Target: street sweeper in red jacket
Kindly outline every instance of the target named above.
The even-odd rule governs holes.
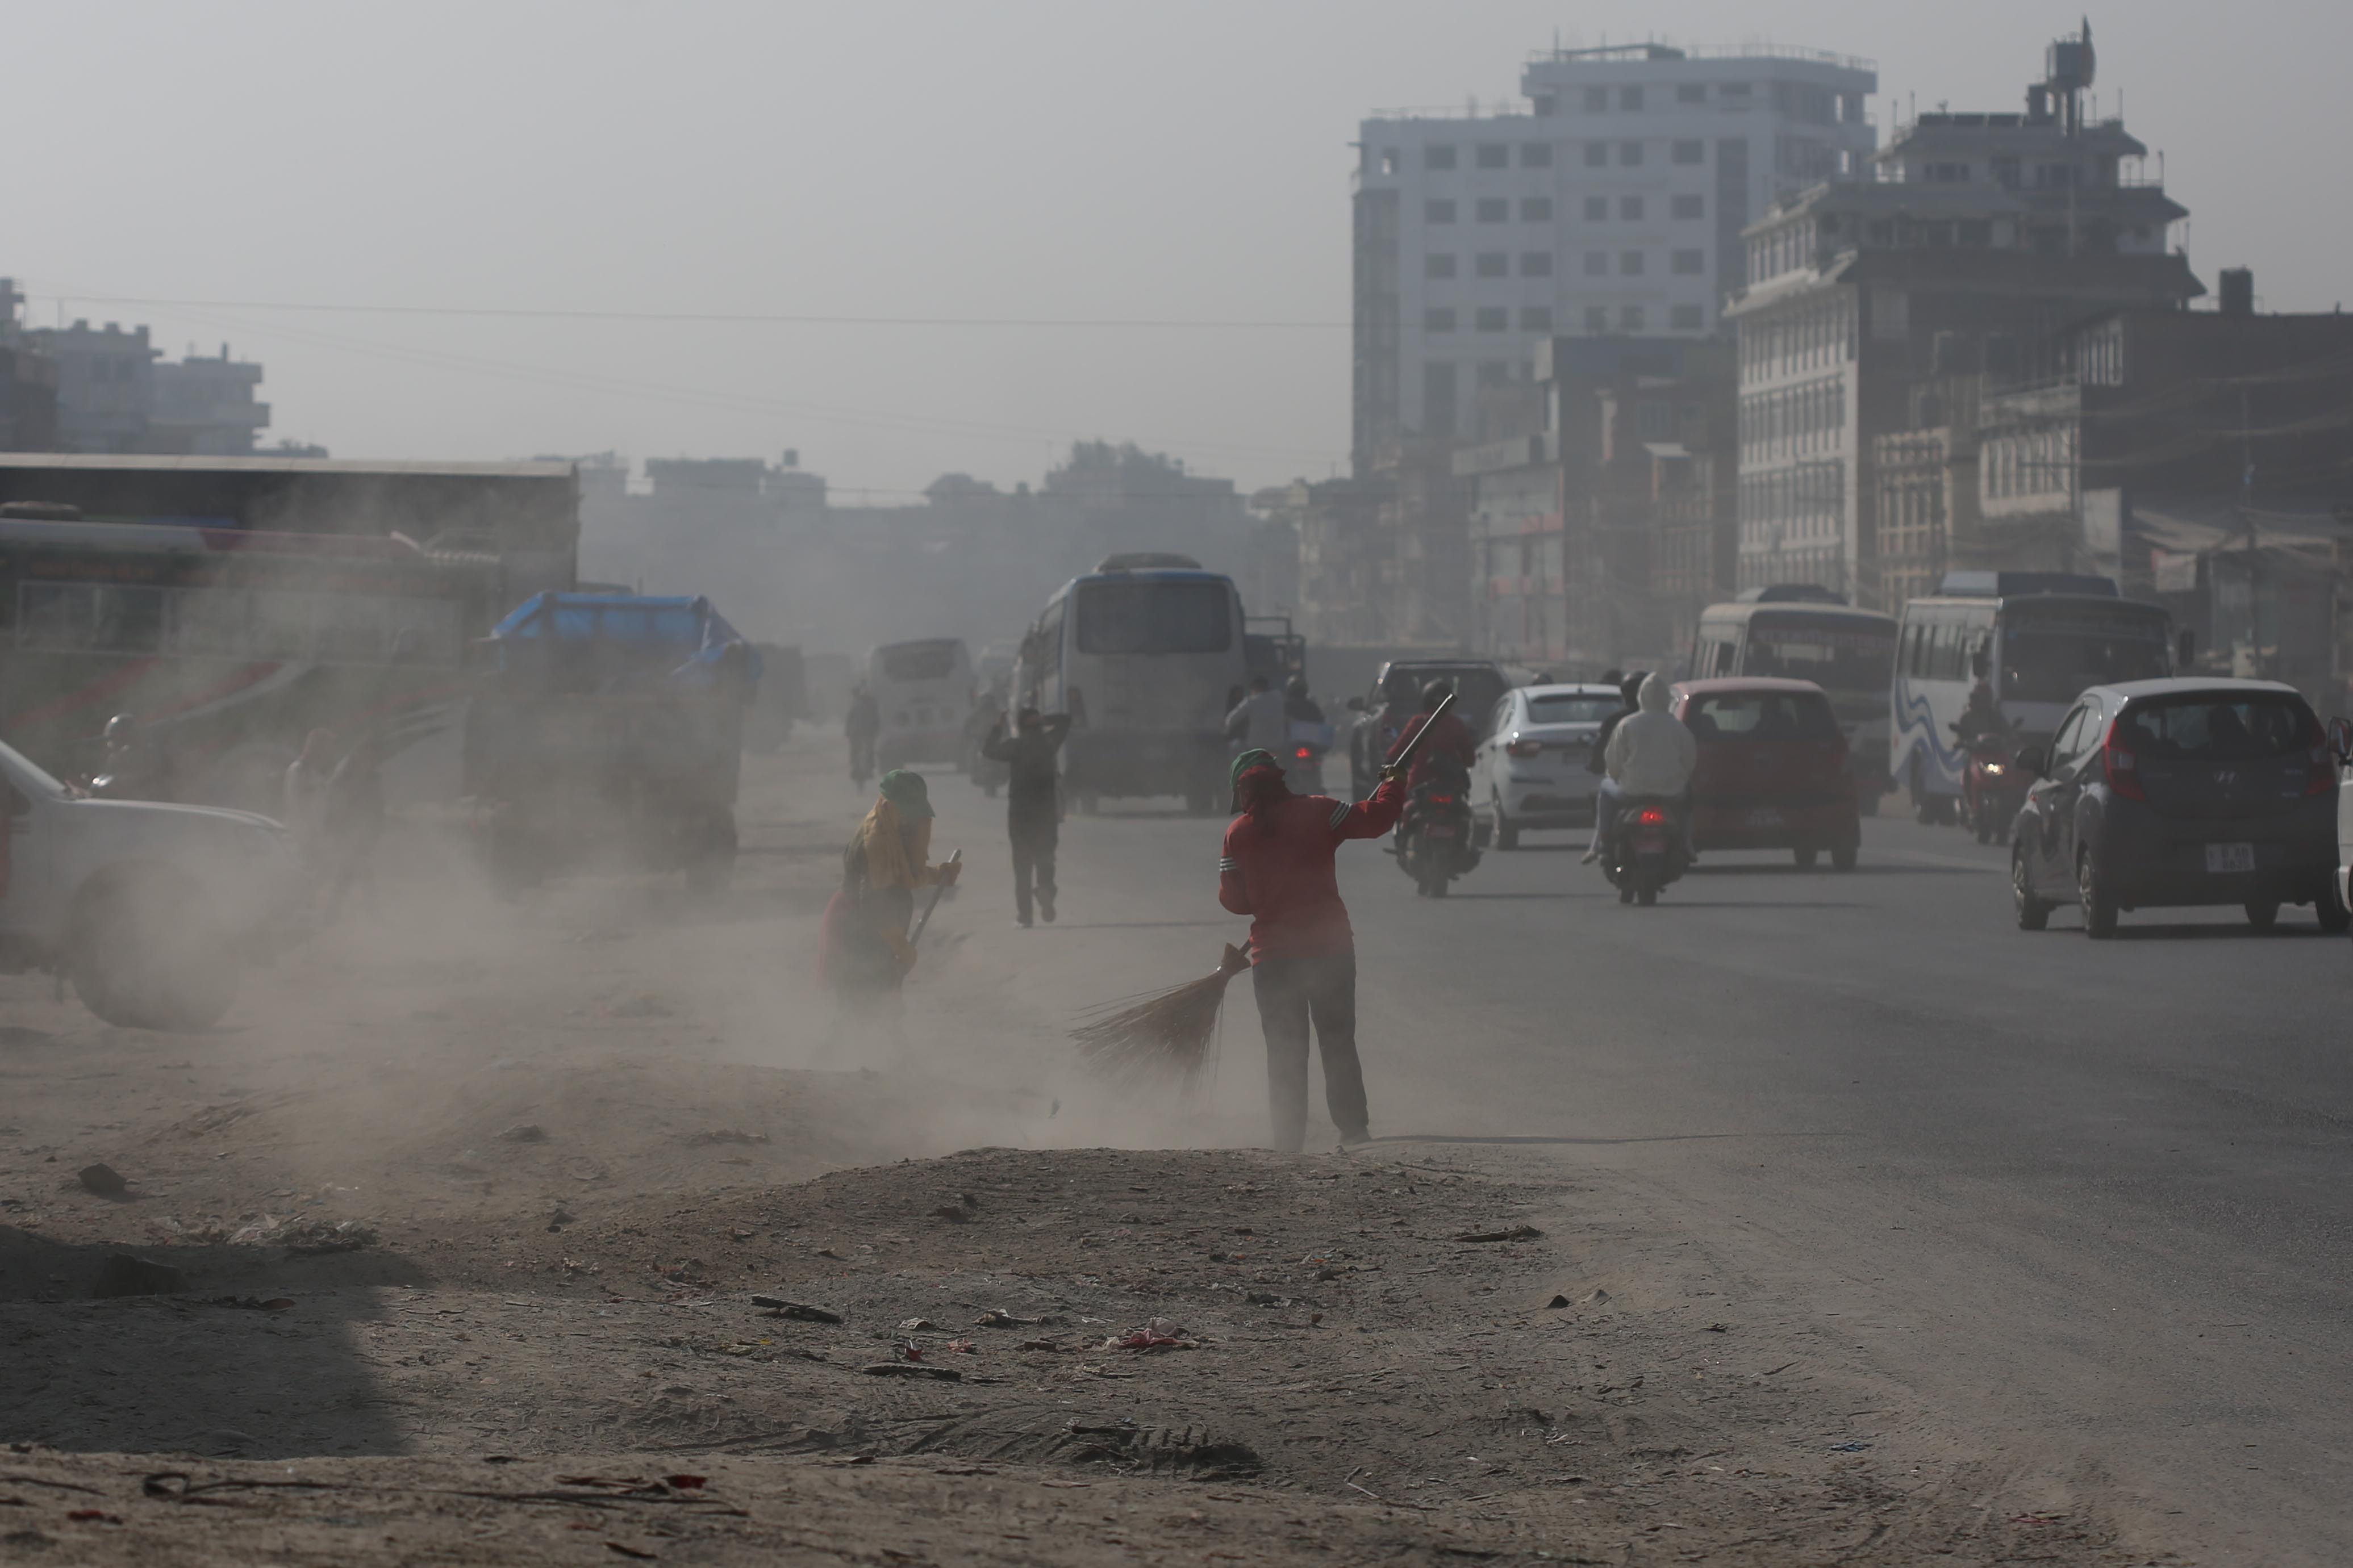
[[[1274,1145],[1295,1152],[1304,1142],[1310,1025],[1321,1051],[1328,1109],[1345,1145],[1368,1137],[1368,1110],[1356,1042],[1356,963],[1352,928],[1335,883],[1335,853],[1344,840],[1379,838],[1395,826],[1406,798],[1398,766],[1383,767],[1382,781],[1371,797],[1354,804],[1290,792],[1278,759],[1264,750],[1251,750],[1236,758],[1232,770],[1234,819],[1226,832],[1219,868],[1219,902],[1230,912],[1251,916],[1252,979],[1266,1042]]]

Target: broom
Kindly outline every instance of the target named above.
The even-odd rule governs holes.
[[[1158,993],[1108,1005],[1070,1032],[1085,1059],[1124,1087],[1176,1080],[1189,1092],[1208,1059],[1227,985],[1233,977],[1252,966],[1246,952],[1228,943],[1213,973]],[[1437,721],[1453,705],[1455,695],[1450,691],[1391,763],[1381,770],[1384,780],[1403,775]]]
[[[1155,994],[1106,1005],[1070,1032],[1085,1060],[1120,1087],[1143,1087],[1174,1080],[1188,1093],[1208,1060],[1229,981],[1252,965],[1247,952],[1227,943],[1218,966],[1209,973]]]

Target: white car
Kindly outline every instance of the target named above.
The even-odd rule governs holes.
[[[1472,801],[1480,823],[1500,851],[1515,848],[1521,831],[1590,826],[1600,775],[1588,770],[1588,759],[1601,722],[1623,705],[1618,688],[1604,684],[1561,684],[1525,687],[1510,690],[1495,703],[1482,731],[1472,772]]]
[[[0,805],[5,805],[6,838],[0,846],[0,972],[43,970],[64,974],[90,1010],[113,1026],[164,1029],[201,1029],[216,1023],[235,999],[244,957],[284,931],[296,912],[301,879],[289,832],[271,819],[245,812],[153,802],[89,798],[65,786],[14,749],[0,743]]]

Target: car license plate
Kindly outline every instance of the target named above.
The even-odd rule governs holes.
[[[2207,844],[2204,850],[2206,869],[2210,873],[2253,872],[2255,868],[2254,850],[2252,843]]]
[[[1748,826],[1759,828],[1779,826],[1783,825],[1783,816],[1779,808],[1759,807],[1749,810],[1746,819]]]

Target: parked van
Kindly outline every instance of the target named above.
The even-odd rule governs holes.
[[[1880,796],[1894,787],[1883,767],[1888,752],[1888,691],[1899,626],[1893,616],[1845,605],[1828,595],[1783,598],[1767,590],[1756,600],[1711,605],[1700,616],[1686,679],[1758,678],[1810,681],[1822,688],[1845,737],[1856,779],[1858,809],[1874,815]]]
[[[1248,679],[1243,608],[1231,579],[1191,564],[1171,565],[1156,555],[1135,566],[1116,556],[1095,573],[1075,578],[1054,594],[1024,640],[1013,683],[1018,702],[1071,717],[1072,728],[1064,748],[1064,789],[1082,813],[1093,812],[1102,797],[1181,795],[1194,815],[1208,815],[1225,804],[1230,748],[1222,725],[1230,702]]]
[[[2109,579],[2038,575],[1949,573],[1940,595],[1909,601],[1905,608],[1889,700],[1890,774],[1911,791],[1915,813],[1923,821],[1950,820],[1957,806],[1966,756],[1953,732],[1977,680],[1985,679],[2000,713],[2017,729],[2019,743],[2048,746],[2058,722],[2087,688],[2165,677],[2171,673],[2170,616],[2162,606],[2121,599]],[[2041,591],[2055,581],[2071,592]]]
[[[974,670],[966,645],[959,638],[931,638],[881,645],[868,656],[867,684],[877,703],[881,725],[877,747],[878,763],[885,769],[916,763],[958,763],[962,760],[965,726],[974,700]]]

